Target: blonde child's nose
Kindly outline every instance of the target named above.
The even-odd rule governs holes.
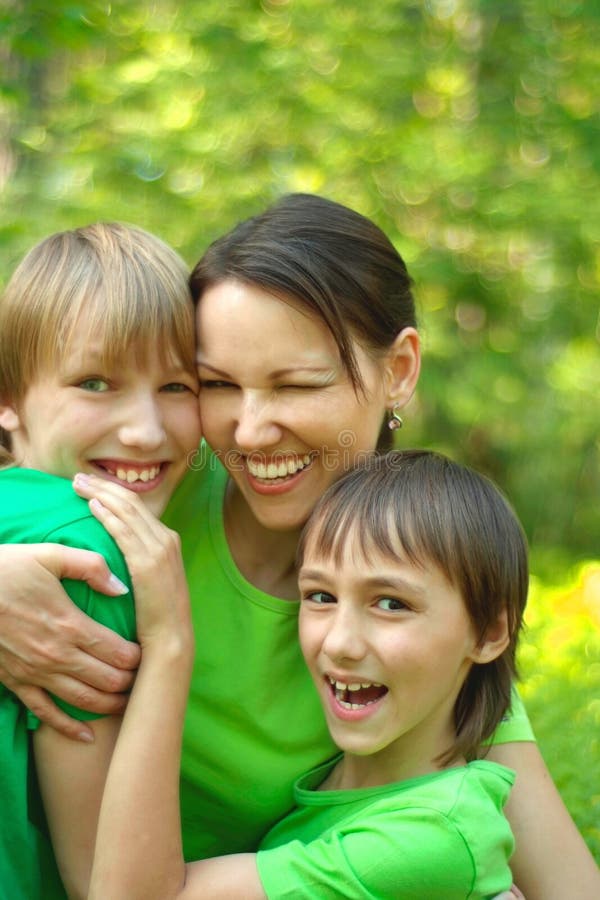
[[[126,420],[120,428],[120,440],[124,445],[148,450],[160,447],[166,441],[166,434],[162,415],[159,404],[151,398],[139,397],[128,406]]]

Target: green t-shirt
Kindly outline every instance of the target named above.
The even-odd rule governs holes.
[[[120,551],[100,523],[90,514],[87,502],[76,496],[69,481],[29,469],[11,468],[0,471],[0,543],[54,542],[94,550],[103,555],[112,571],[130,587],[130,594],[120,598],[108,598],[95,592],[84,582],[65,580],[63,585],[75,603],[90,616],[130,639],[135,639],[135,618],[130,578]],[[66,897],[58,878],[48,838],[34,770],[29,731],[37,727],[39,721],[21,705],[12,693],[0,685],[0,900],[58,900]],[[91,719],[97,716],[74,708],[60,701],[60,705],[78,719]]]
[[[258,871],[267,897],[279,900],[387,900],[394,897],[410,900],[475,900],[492,897],[510,888],[512,878],[508,863],[515,843],[502,809],[514,780],[514,772],[493,762],[481,761],[393,784],[373,788],[339,791],[317,790],[333,764],[326,764],[300,778],[295,787],[296,809],[273,828],[264,838],[257,856]]]
[[[180,533],[186,572],[191,593],[196,644],[196,658],[185,724],[182,761],[181,801],[185,856],[189,860],[220,854],[256,849],[264,833],[293,807],[293,784],[301,774],[331,758],[337,751],[329,736],[318,696],[302,657],[297,636],[298,602],[271,597],[247,582],[235,566],[225,536],[222,510],[227,476],[223,468],[211,454],[198,456],[198,471],[189,473],[175,493],[164,518],[168,525]],[[518,697],[510,720],[500,726],[494,739],[498,742],[533,740],[531,728]]]

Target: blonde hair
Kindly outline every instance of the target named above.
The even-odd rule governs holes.
[[[18,405],[29,386],[43,371],[55,366],[68,346],[81,315],[85,311],[89,337],[101,335],[103,343],[102,360],[109,368],[132,356],[143,366],[157,349],[162,359],[176,358],[186,370],[195,371],[194,311],[188,284],[188,270],[183,260],[160,239],[138,228],[118,223],[99,223],[52,235],[34,247],[17,267],[0,299],[0,402]],[[8,448],[7,434],[2,434],[2,443]]]

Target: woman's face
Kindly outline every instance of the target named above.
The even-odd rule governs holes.
[[[254,517],[265,527],[275,530],[299,529],[326,488],[344,472],[374,450],[386,406],[391,404],[388,395],[392,379],[385,360],[374,361],[358,343],[354,348],[365,390],[356,392],[339,357],[338,347],[324,323],[299,305],[282,301],[259,287],[228,280],[209,288],[202,296],[198,311],[199,345],[198,353],[203,431],[210,446],[218,454]],[[409,342],[418,359],[418,351],[413,329],[405,330],[412,333]]]

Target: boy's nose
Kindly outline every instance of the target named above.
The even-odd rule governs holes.
[[[346,609],[339,603],[335,613],[331,618],[326,636],[323,642],[323,650],[332,661],[353,660],[359,660],[364,657],[366,650],[366,642],[364,637],[362,624],[358,615],[350,609]]]

